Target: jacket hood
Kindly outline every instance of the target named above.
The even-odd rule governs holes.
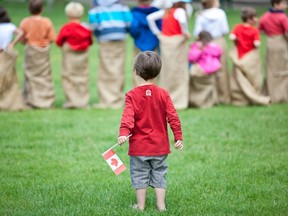
[[[201,15],[210,20],[219,19],[217,18],[223,14],[223,13],[222,9],[216,8],[210,8],[212,9],[207,9],[202,11],[201,14]]]

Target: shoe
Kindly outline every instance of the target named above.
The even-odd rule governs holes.
[[[133,209],[139,211],[144,211],[144,209],[140,209],[137,204],[135,204],[130,207]]]

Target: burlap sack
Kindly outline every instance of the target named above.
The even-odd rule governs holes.
[[[19,88],[18,80],[16,70],[16,62],[18,55],[18,54],[15,50],[11,49],[8,50],[0,52],[0,110],[6,110],[15,111],[23,109],[23,103]]]
[[[159,38],[160,42],[160,53],[162,61],[162,69],[160,75],[160,86],[161,86],[168,91],[170,95],[176,109],[184,109],[188,107],[189,82],[188,63],[188,58],[187,60],[188,52],[188,47],[186,38],[183,36],[173,36],[169,37],[161,35]]]
[[[51,71],[50,58],[50,45],[44,48],[27,45],[25,47],[25,52],[24,67],[25,73],[24,88],[23,92],[24,102],[29,106],[36,108],[49,108],[53,106],[54,100],[54,87],[52,79]]]
[[[198,64],[193,64],[190,70],[190,74],[189,95],[189,106],[193,107],[202,108],[209,108],[215,105],[218,101],[216,85],[216,73],[218,72],[209,75],[205,74],[202,69]]]
[[[267,61],[266,70],[266,77],[267,81],[268,93],[271,97],[272,103],[288,102],[288,43],[286,39],[282,36],[267,37],[267,46],[266,63]]]
[[[233,69],[232,74],[230,78],[231,98],[231,104],[239,106],[243,106],[251,104],[262,105],[268,105],[270,102],[270,97],[261,94],[263,77],[262,74],[262,69],[261,56],[259,50],[255,49],[251,51],[244,56],[240,59],[238,58],[238,54],[236,49],[232,49],[230,53],[231,58],[233,63]]]
[[[75,51],[71,49],[67,43],[65,43],[62,48],[62,58],[63,56],[62,65],[62,83],[63,89],[66,99],[64,106],[66,108],[83,108],[87,107],[89,99],[89,69],[88,58],[89,56],[88,51]]]
[[[212,40],[214,43],[219,45],[220,46],[222,50],[221,63],[221,69],[219,70],[218,71],[216,75],[216,84],[218,99],[219,103],[228,104],[230,103],[230,93],[229,78],[229,74],[227,62],[227,45],[226,41],[224,37],[223,37]]]
[[[98,108],[110,108],[114,109],[121,108],[124,104],[124,96],[123,92],[124,88],[125,72],[125,41],[112,41],[110,42],[103,42],[99,43],[99,54],[100,60],[98,74],[98,82],[99,103]]]

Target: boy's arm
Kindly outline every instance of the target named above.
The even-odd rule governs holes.
[[[237,46],[237,27],[235,27],[232,31],[229,36],[229,39],[233,41],[235,46]]]
[[[256,31],[257,32],[255,32],[253,44],[254,44],[255,48],[257,48],[261,45],[260,32],[257,28]]]
[[[225,35],[229,33],[229,26],[227,17],[225,12],[223,12],[222,23],[223,21],[222,30],[223,35]]]
[[[156,20],[157,20],[161,19],[164,15],[165,11],[164,10],[160,10],[158,11],[157,11],[148,15],[147,18],[146,18],[150,29],[154,35],[158,35],[162,33],[161,32],[159,28],[158,28],[156,24]]]
[[[17,28],[14,32],[14,33],[16,36],[14,40],[10,43],[9,48],[13,48],[15,46],[18,41],[20,41],[23,36],[24,33],[23,30],[22,30],[19,28]]]
[[[119,135],[118,137],[125,136],[127,137],[130,133],[131,135],[131,131],[134,127],[134,123],[135,123],[134,119],[135,111],[134,113],[134,108],[133,106],[131,97],[128,95],[126,95],[125,103],[125,107],[124,108],[120,125],[119,131]]]
[[[180,120],[177,113],[170,96],[168,94],[167,96],[167,103],[166,107],[167,119],[171,129],[174,135],[174,138],[175,142],[176,142],[183,139],[182,134],[182,132]]]
[[[201,51],[196,43],[192,43],[194,44],[191,44],[188,55],[188,59],[190,63],[194,63],[198,61],[202,53],[202,51]]]
[[[61,29],[57,37],[55,42],[57,46],[61,47],[61,45],[62,47],[65,41],[64,34],[64,30],[66,29],[62,28]]]
[[[175,11],[175,19],[177,19],[180,25],[182,33],[185,37],[190,38],[190,32],[189,34],[188,24],[187,15],[184,9],[182,8],[177,8]]]

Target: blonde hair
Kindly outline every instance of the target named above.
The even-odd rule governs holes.
[[[66,5],[65,10],[66,16],[68,16],[70,18],[81,18],[83,16],[84,12],[84,8],[81,3],[75,2],[71,2]]]

